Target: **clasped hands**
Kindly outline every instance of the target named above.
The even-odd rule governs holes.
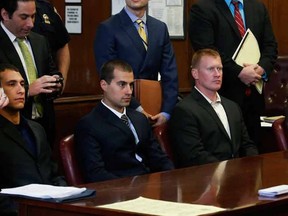
[[[56,92],[62,93],[61,92],[63,85],[61,81],[61,77],[59,75],[55,75],[51,76],[49,75],[45,75],[37,79],[29,85],[29,96],[34,96],[38,95],[42,93],[50,94]]]
[[[262,75],[264,74],[264,69],[260,66],[257,64],[250,64],[244,63],[242,71],[239,73],[238,77],[244,84],[248,86],[253,85],[255,85],[258,81],[262,79]]]

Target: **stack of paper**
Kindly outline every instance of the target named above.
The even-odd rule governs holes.
[[[57,202],[69,201],[77,199],[84,197],[91,196],[95,195],[95,191],[86,188],[68,187],[60,186],[56,186],[40,184],[30,184],[24,186],[12,188],[2,189],[1,190],[0,194],[5,195],[9,195],[29,198],[34,199],[40,199],[48,201]]]
[[[280,186],[275,186],[264,189],[262,189],[258,190],[258,193],[260,196],[273,197],[283,194],[288,193],[288,185],[278,185]]]

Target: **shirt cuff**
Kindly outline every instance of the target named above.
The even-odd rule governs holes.
[[[168,121],[170,118],[170,114],[165,112],[161,112],[161,113]]]

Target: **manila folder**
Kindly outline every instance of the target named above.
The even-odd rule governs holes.
[[[258,42],[251,30],[250,31],[249,27],[241,41],[232,58],[238,65],[243,66],[245,62],[246,63],[251,64],[256,64],[259,62],[260,56],[260,51],[259,47]],[[263,80],[259,80],[256,84],[255,86],[260,95],[261,93],[262,95],[263,84]]]

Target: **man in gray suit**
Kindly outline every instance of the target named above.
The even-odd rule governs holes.
[[[0,156],[1,160],[0,167],[0,188],[6,188],[22,186],[33,183],[57,185],[67,185],[63,177],[57,175],[57,166],[51,159],[51,150],[44,129],[36,122],[26,119],[20,114],[20,110],[24,108],[25,100],[25,82],[17,68],[9,64],[0,64],[0,83],[9,99],[9,104],[0,110],[0,138],[1,142],[0,149]],[[15,207],[9,199],[4,197],[0,197],[0,215],[14,215],[11,213],[16,211]]]
[[[41,124],[45,129],[49,139],[52,143],[55,131],[53,100],[54,96],[61,92],[62,85],[59,78],[63,75],[57,71],[51,55],[48,41],[43,36],[30,31],[33,27],[36,10],[35,0],[1,0],[0,3],[1,23],[0,30],[0,63],[9,63],[17,67],[25,81],[25,83],[29,85],[26,92],[28,97],[26,99],[25,108],[21,112],[26,118],[35,120]],[[26,53],[21,49],[26,46]],[[30,56],[30,59],[26,57],[28,52]],[[20,44],[23,44],[22,48]]]
[[[221,161],[236,158],[242,156],[256,155],[258,152],[254,144],[250,139],[245,126],[240,108],[236,103],[219,95],[217,92],[220,88],[222,83],[222,65],[220,56],[218,52],[210,49],[203,49],[196,52],[193,57],[192,62],[192,68],[191,73],[195,81],[195,85],[190,95],[185,98],[177,104],[175,109],[171,116],[170,125],[170,130],[176,163],[176,166],[183,167]]]

